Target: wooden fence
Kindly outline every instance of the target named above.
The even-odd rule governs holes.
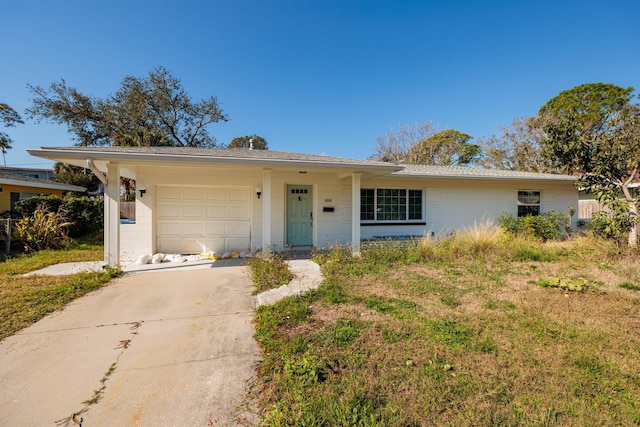
[[[592,219],[594,213],[600,211],[607,210],[598,202],[594,200],[579,200],[578,219],[581,220],[588,220]]]
[[[598,202],[594,200],[579,200],[578,219],[582,221],[590,221],[592,218],[594,213],[600,211],[609,211],[609,209],[605,207]],[[640,222],[635,226],[639,235],[640,235]]]
[[[120,205],[120,218],[134,221],[135,219],[135,202],[121,202]]]

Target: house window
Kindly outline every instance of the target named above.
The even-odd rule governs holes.
[[[361,220],[370,221],[375,220],[375,189],[361,189]]]
[[[416,221],[422,220],[422,190],[398,189],[361,189],[361,221],[397,222]]]
[[[518,191],[518,217],[531,216],[535,216],[540,215],[541,199],[541,191]]]

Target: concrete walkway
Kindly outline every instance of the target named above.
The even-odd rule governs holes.
[[[256,418],[251,408],[243,409],[247,382],[252,378],[254,365],[261,355],[254,339],[252,286],[245,266],[220,266],[220,268],[179,269],[130,274],[118,279],[111,285],[77,300],[61,311],[48,316],[30,327],[0,342],[0,425],[23,426],[76,425],[82,418],[84,426],[180,426],[235,425],[237,417]]]
[[[291,295],[297,295],[309,290],[317,288],[322,283],[323,277],[319,265],[310,260],[288,260],[287,263],[291,272],[294,274],[294,278],[288,284],[275,289],[269,290],[259,294],[256,297],[256,306],[273,304],[281,299]]]

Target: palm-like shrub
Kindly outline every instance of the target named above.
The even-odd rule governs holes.
[[[44,204],[38,207],[33,213],[33,215],[22,218],[16,225],[19,236],[23,243],[27,252],[33,252],[45,249],[58,249],[65,248],[70,242],[68,235],[68,227],[74,223],[67,221],[64,211],[60,210],[53,212],[49,212]]]

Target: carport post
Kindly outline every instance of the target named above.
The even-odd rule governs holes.
[[[271,241],[271,178],[272,170],[268,169],[263,169],[262,199],[263,206],[262,215],[263,220],[262,233],[262,250],[264,254],[270,253]]]
[[[105,189],[104,202],[104,251],[106,264],[112,266],[117,266],[120,261],[119,257],[120,241],[120,169],[118,164],[109,163],[107,166],[107,184]]]
[[[361,240],[360,224],[361,206],[360,208],[361,192],[361,172],[354,172],[352,175],[352,250],[353,254],[360,254],[360,238]]]

